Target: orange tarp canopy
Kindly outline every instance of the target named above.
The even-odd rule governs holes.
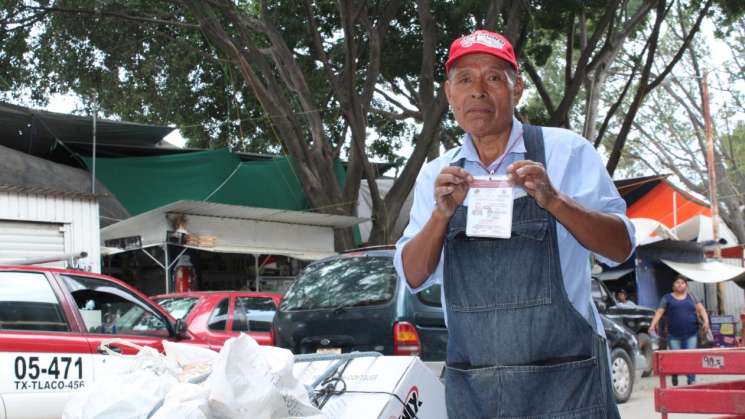
[[[703,215],[711,217],[711,211],[707,204],[699,200],[691,195],[676,188],[670,185],[667,181],[663,180],[656,185],[652,189],[630,205],[627,210],[627,214],[629,218],[647,218],[656,220],[669,227],[672,228],[697,215]]]

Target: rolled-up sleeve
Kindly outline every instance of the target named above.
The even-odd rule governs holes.
[[[626,215],[626,204],[609,175],[598,153],[588,141],[581,139],[578,146],[574,148],[571,165],[572,164],[582,176],[566,177],[573,185],[569,188],[572,198],[587,208],[618,217],[624,224],[631,244],[630,251],[626,258],[626,260],[632,255],[636,247],[635,228],[633,224]],[[598,260],[608,266],[617,266],[620,264],[599,254],[595,254]]]
[[[417,178],[414,191],[413,203],[410,214],[409,222],[401,238],[397,241],[394,259],[394,265],[397,272],[400,277],[406,280],[405,272],[403,268],[402,251],[407,242],[416,235],[428,221],[435,207],[434,196],[434,183],[436,174],[439,173],[433,162],[424,167]],[[437,283],[441,283],[443,267],[443,257],[441,256],[437,268],[423,284],[416,288],[410,287],[408,281],[406,281],[407,286],[412,292],[416,293],[425,289]]]

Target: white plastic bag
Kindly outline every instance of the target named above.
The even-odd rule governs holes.
[[[65,408],[62,419],[248,419],[327,419],[324,414],[312,406],[305,388],[293,375],[294,358],[291,352],[283,349],[259,346],[250,336],[243,335],[227,340],[219,354],[196,345],[164,342],[165,356],[152,348],[143,348],[117,338],[102,344],[105,350],[107,343],[115,343],[140,349],[136,356],[124,356],[109,350],[108,355],[120,362],[111,374],[73,396]]]
[[[213,371],[207,382],[210,392],[209,400],[210,410],[216,417],[234,419],[244,418],[261,419],[274,419],[298,417],[326,417],[312,405],[304,387],[292,374],[294,359],[290,351],[274,347],[260,346],[250,337],[242,334],[240,337],[228,340],[224,345],[213,367]]]
[[[168,361],[177,372],[177,379],[183,383],[200,383],[206,380],[212,370],[212,365],[218,356],[218,352],[191,344],[164,341],[163,344]]]
[[[102,344],[105,349],[108,343],[114,342],[141,349],[137,355],[129,357],[129,364],[123,373],[108,375],[96,380],[94,385],[90,385],[84,389],[74,394],[66,406],[62,416],[63,419],[122,419],[147,418],[159,408],[172,386],[178,382],[175,376],[168,366],[165,357],[153,348],[143,348],[121,340],[113,340]],[[122,356],[111,351],[109,356]]]
[[[204,386],[190,383],[178,383],[172,387],[166,396],[162,406],[149,418],[152,419],[210,419],[214,417],[209,414],[208,400],[209,389]]]

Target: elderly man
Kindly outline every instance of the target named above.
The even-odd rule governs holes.
[[[409,224],[397,245],[395,267],[414,293],[441,281],[449,336],[447,352],[446,388],[448,412],[450,419],[511,417],[552,418],[619,418],[612,393],[607,348],[597,310],[591,302],[589,253],[593,252],[606,264],[627,260],[634,247],[632,225],[625,216],[625,205],[590,142],[565,129],[525,125],[512,116],[524,89],[514,52],[506,37],[481,30],[453,41],[447,63],[445,89],[454,117],[466,133],[461,145],[426,165],[418,176]],[[489,206],[488,216],[481,214]],[[472,210],[479,204],[479,214]]]

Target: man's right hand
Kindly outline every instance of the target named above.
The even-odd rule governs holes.
[[[451,217],[455,211],[457,207],[463,203],[467,194],[473,178],[465,169],[452,166],[444,167],[435,180],[435,192],[436,210],[447,217]]]

